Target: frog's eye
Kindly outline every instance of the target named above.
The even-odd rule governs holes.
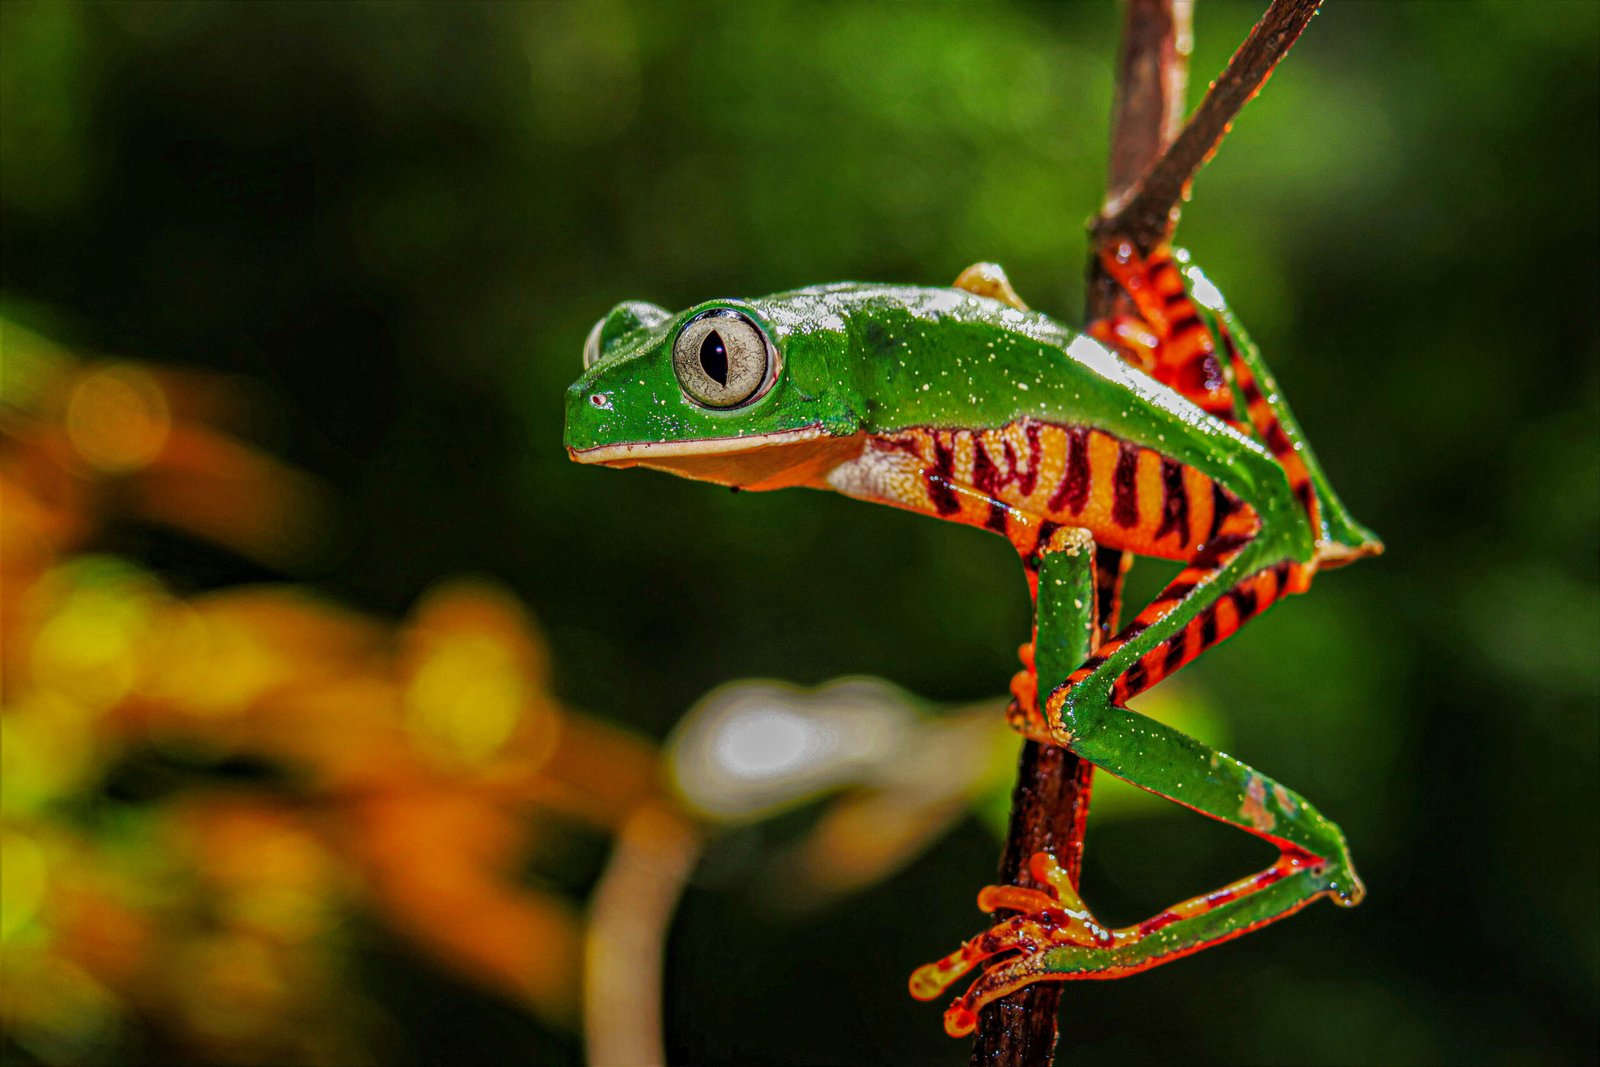
[[[707,407],[730,408],[749,402],[770,387],[776,368],[776,354],[765,332],[748,317],[730,309],[717,309],[697,315],[682,327],[674,343],[673,364],[680,386],[693,400]]]
[[[601,349],[602,333],[607,320],[603,318],[597,321],[587,336],[583,351],[583,366],[586,370],[594,365],[601,357]]]

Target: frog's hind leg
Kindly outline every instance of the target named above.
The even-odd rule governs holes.
[[[1119,977],[1168,962],[1287,916],[1322,895],[1353,905],[1364,895],[1341,832],[1301,796],[1237,760],[1121,705],[1232,633],[1279,597],[1309,581],[1310,565],[1271,557],[1247,508],[1235,513],[1161,596],[1113,640],[1067,678],[1065,661],[1040,654],[1037,665],[1044,713],[1056,739],[1090,762],[1134,784],[1275,843],[1281,856],[1271,867],[1213,892],[1182,902],[1134,926],[1110,931],[1109,941],[1083,937],[1085,931],[1105,930],[1067,889],[1044,877],[1054,904],[1009,897],[998,905],[1023,911],[943,960],[919,970],[913,979],[912,993],[929,1000],[979,962],[988,968],[945,1014],[946,1030],[957,1037],[971,1030],[981,1006],[1034,981]],[[1071,618],[1085,589],[1092,586],[1092,556],[1063,529],[1041,549],[1038,579],[1040,649],[1050,649],[1051,619]]]
[[[1318,558],[1323,567],[1338,566],[1382,551],[1381,541],[1349,514],[1320,467],[1262,356],[1215,285],[1180,251],[1161,246],[1142,259],[1127,243],[1101,250],[1101,267],[1128,294],[1139,314],[1092,323],[1090,333],[1121,351],[1135,364],[1209,413],[1265,444],[1283,468],[1295,495],[1318,534]]]
[[[1317,556],[1322,567],[1338,566],[1381,552],[1384,547],[1374,533],[1355,520],[1331,486],[1263,357],[1216,286],[1180,252],[1181,274],[1193,306],[1198,309],[1209,333],[1216,338],[1226,362],[1241,413],[1256,437],[1270,449],[1288,477],[1291,487],[1318,534]]]
[[[1341,866],[1347,863],[1344,840],[1336,828],[1296,794],[1231,757],[1209,749],[1181,733],[1125,707],[1127,701],[1221,642],[1286,594],[1305,589],[1314,566],[1272,557],[1254,535],[1228,531],[1227,527],[1123,631],[1063,681],[1040,675],[1041,707],[1057,741],[1116,776],[1278,844]],[[1041,569],[1041,611],[1047,587]]]
[[[1208,894],[1188,900],[1133,927],[1107,931],[1085,912],[1073,914],[1075,895],[1058,895],[1052,883],[1044,902],[966,942],[957,951],[914,972],[909,986],[917,999],[933,1000],[979,963],[990,964],[944,1012],[945,1031],[956,1038],[972,1032],[982,1007],[1037,981],[1118,979],[1211,947],[1293,914],[1327,891],[1324,878],[1315,866],[1287,853],[1272,867]],[[1033,856],[1034,869],[1055,863],[1047,853]],[[984,896],[1010,887],[987,887],[980,895],[980,908],[985,904]],[[1019,900],[998,905],[1019,908],[1027,906]],[[1063,872],[1059,881],[1070,889]]]
[[[1292,490],[1315,530],[1323,530],[1318,498],[1306,460],[1299,455],[1304,443],[1257,354],[1254,363],[1246,361],[1220,316],[1194,299],[1189,282],[1179,266],[1181,254],[1160,246],[1143,259],[1127,243],[1100,251],[1103,268],[1133,300],[1140,317],[1103,320],[1092,325],[1090,333],[1130,354],[1137,365],[1215,417],[1265,444],[1284,471]],[[1270,394],[1264,395],[1256,380],[1258,372],[1268,384]],[[1200,276],[1206,295],[1215,294],[1215,288]],[[1227,358],[1217,351],[1220,342]]]
[[[1216,349],[1214,338],[1192,300],[1170,251],[1163,245],[1141,258],[1129,242],[1100,249],[1100,265],[1133,302],[1137,316],[1117,316],[1090,324],[1090,334],[1119,350],[1133,363],[1207,412],[1243,431],[1245,427]]]

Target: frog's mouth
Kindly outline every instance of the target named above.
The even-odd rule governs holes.
[[[814,425],[797,429],[725,438],[615,444],[567,450],[575,462],[623,468],[637,466],[670,472],[691,479],[751,490],[766,490],[801,485],[821,485],[829,470],[859,452],[863,443],[860,437],[832,437],[820,426]]]

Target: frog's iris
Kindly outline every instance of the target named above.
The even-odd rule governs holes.
[[[721,308],[707,311],[693,317],[682,326],[673,344],[673,362],[675,374],[684,393],[698,405],[713,408],[732,408],[755,400],[772,384],[776,369],[776,352],[766,333],[749,317],[733,309]]]

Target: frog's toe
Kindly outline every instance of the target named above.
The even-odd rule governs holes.
[[[1032,702],[1025,703],[1014,698],[1009,702],[1006,712],[1006,721],[1011,728],[1028,740],[1048,745],[1059,745],[1046,721]]]
[[[1351,865],[1345,863],[1333,874],[1329,886],[1332,901],[1342,907],[1353,907],[1359,905],[1365,898],[1367,890],[1362,880]]]
[[[1012,918],[967,943],[949,957],[916,970],[909,985],[913,996],[921,1000],[935,999],[980,962],[989,961],[967,990],[953,1000],[944,1013],[944,1026],[949,1036],[962,1037],[974,1030],[978,1013],[985,1005],[1037,981],[1066,979],[1076,972],[1094,969],[1086,964],[1075,967],[1061,967],[1058,958],[1064,953],[1085,957],[1099,953],[1106,945],[1085,943],[1086,937],[1070,932],[1068,924],[1045,915]]]
[[[979,1013],[988,1004],[1038,981],[1051,979],[1052,975],[1043,965],[1043,952],[1018,957],[988,969],[973,982],[969,988],[946,1008],[943,1018],[944,1028],[951,1037],[964,1037],[972,1033],[977,1024]]]
[[[1014,676],[1011,685],[1012,698],[1006,711],[1007,721],[1011,728],[1030,740],[1048,744],[1054,744],[1049,726],[1039,708],[1037,697],[1037,679],[1031,668],[1031,646],[1023,646],[1025,667]]]
[[[945,1028],[953,1037],[970,1033],[976,1023],[976,1013],[988,1002],[1051,974],[1043,959],[1050,950],[1069,948],[1092,950],[1112,946],[1114,936],[1088,913],[1059,865],[1046,853],[1035,854],[1029,870],[1045,889],[990,885],[979,892],[978,903],[983,911],[1011,910],[1019,913],[962,944],[957,950],[942,959],[917,969],[910,978],[910,991],[917,999],[930,1000],[939,996],[964,975],[981,964],[986,966],[967,992],[956,999],[945,1013]]]

